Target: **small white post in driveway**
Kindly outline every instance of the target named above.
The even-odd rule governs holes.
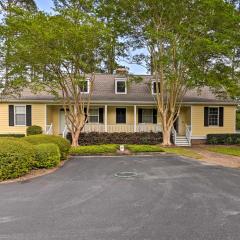
[[[136,120],[137,116],[137,109],[135,104],[134,106],[134,132],[137,132],[137,118]]]
[[[108,132],[107,119],[107,105],[105,105],[104,113],[105,117],[104,118],[105,128],[105,132]]]

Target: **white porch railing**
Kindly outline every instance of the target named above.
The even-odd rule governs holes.
[[[103,124],[86,124],[83,129],[82,132],[104,132],[105,130],[105,125]]]
[[[62,137],[65,138],[67,137],[68,129],[67,125],[66,124],[62,133]]]
[[[137,132],[161,132],[162,130],[161,126],[158,124],[148,124],[140,123],[142,124],[138,124],[137,127]]]
[[[53,133],[53,124],[51,123],[50,125],[46,125],[45,134],[50,135],[54,134]]]
[[[191,129],[191,125],[186,125],[186,137],[190,146],[191,146],[191,136],[192,134]]]
[[[134,131],[134,125],[132,124],[114,124],[112,125],[107,125],[107,131],[108,133],[121,132],[133,133]],[[138,124],[136,127],[136,132],[160,132],[162,127],[157,124]],[[105,132],[105,125],[103,124],[86,124],[83,129],[82,132],[87,132],[85,133],[92,132]],[[67,126],[66,125],[62,133],[63,138],[64,137],[66,137],[68,132]]]
[[[177,133],[173,125],[172,130],[173,143],[176,144]]]

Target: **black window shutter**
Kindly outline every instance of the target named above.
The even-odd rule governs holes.
[[[142,109],[140,107],[138,110],[138,123],[142,123]]]
[[[14,105],[9,105],[9,126],[14,126]]]
[[[104,109],[103,108],[99,108],[99,123],[104,123]]]
[[[26,105],[26,126],[31,126],[32,124],[32,106],[30,105]]]
[[[208,107],[204,107],[204,126],[209,126],[208,121]]]
[[[157,122],[157,109],[153,109],[153,123],[156,124]]]
[[[223,127],[224,125],[224,108],[223,107],[219,107],[219,126]]]

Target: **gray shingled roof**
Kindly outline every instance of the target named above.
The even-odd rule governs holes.
[[[107,74],[97,74],[96,79],[94,85],[94,89],[92,98],[92,102],[111,102],[138,103],[154,103],[154,99],[149,89],[149,84],[152,78],[151,76],[142,76],[144,80],[142,82],[138,83],[133,82],[129,84],[127,90],[127,94],[115,94],[115,78],[118,78],[122,76],[119,76]],[[235,104],[232,100],[226,99],[221,99],[216,97],[211,90],[207,87],[203,87],[200,91],[196,89],[188,91],[186,95],[184,96],[183,103],[187,104],[212,103]],[[20,98],[18,98],[19,101],[49,101],[51,102],[55,100],[54,96],[48,95],[50,94],[46,92],[42,92],[37,94],[33,94],[29,89],[25,89],[22,93]],[[8,98],[9,102],[17,99],[13,99]]]

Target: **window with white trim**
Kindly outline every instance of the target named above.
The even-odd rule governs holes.
[[[157,94],[157,82],[156,81],[152,81],[152,94]],[[158,92],[160,92],[160,82],[158,82]]]
[[[83,93],[89,93],[90,83],[90,81],[88,80],[84,80],[86,81],[80,81],[79,86],[80,91]]]
[[[208,125],[211,126],[218,126],[219,124],[219,108],[217,107],[209,107],[208,110]]]
[[[98,108],[94,108],[89,110],[88,121],[90,123],[99,123],[99,110]]]
[[[126,94],[127,92],[127,84],[125,79],[119,79],[115,80],[115,93],[118,94]]]
[[[142,109],[142,123],[153,123],[153,110],[151,109]]]
[[[15,118],[14,116],[15,121],[15,125],[24,126],[26,125],[26,106],[15,106],[14,112],[15,114]]]

